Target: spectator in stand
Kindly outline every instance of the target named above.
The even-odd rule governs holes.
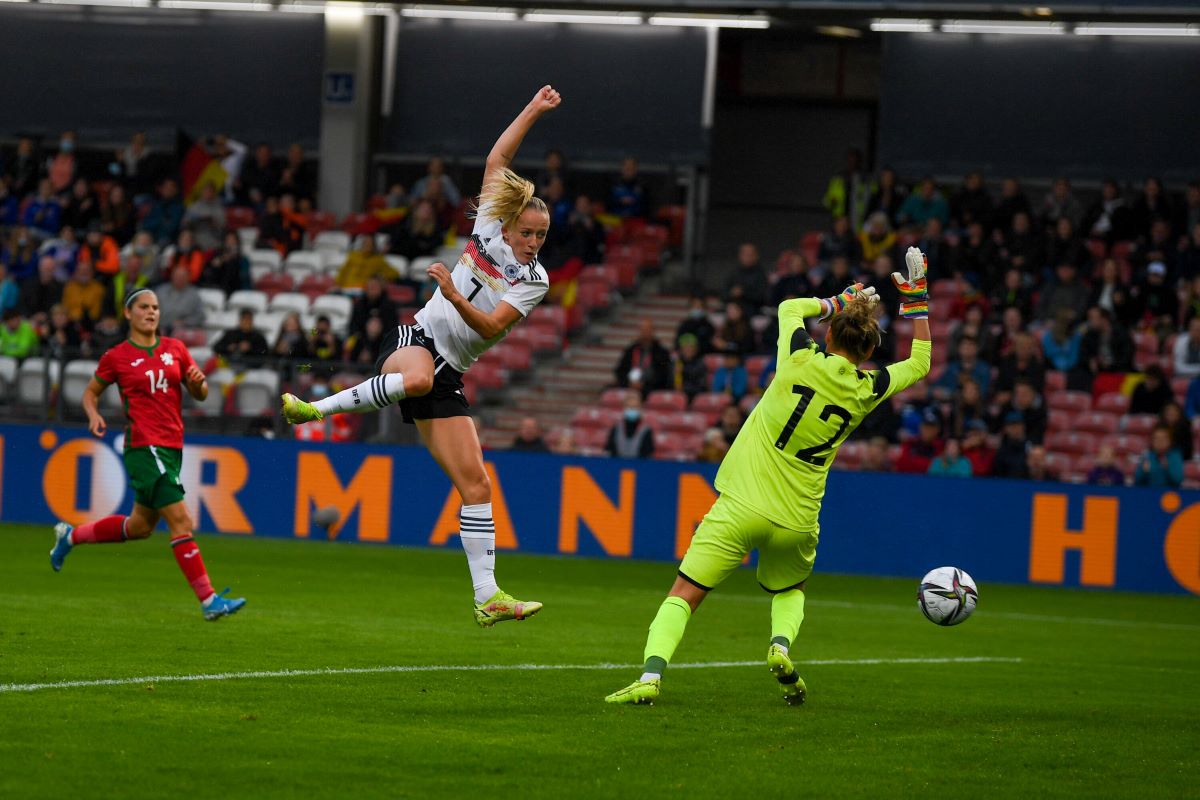
[[[897,218],[901,207],[907,195],[907,189],[899,181],[895,170],[889,166],[884,166],[879,173],[877,185],[872,193],[866,213],[884,212],[888,217],[889,221],[893,227],[897,224]]]
[[[272,350],[272,355],[293,359],[306,359],[311,357],[309,342],[302,325],[298,312],[290,312],[284,318],[281,323],[278,336]]]
[[[267,355],[269,350],[265,337],[254,327],[254,312],[249,309],[242,309],[239,314],[238,327],[224,331],[213,348],[214,353],[226,358],[235,363],[250,365],[258,363],[259,359]]]
[[[1088,388],[1094,376],[1106,372],[1130,372],[1134,370],[1133,357],[1135,346],[1132,338],[1124,326],[1114,321],[1111,313],[1098,305],[1087,310],[1087,321],[1080,347],[1079,368],[1086,373]]]
[[[0,239],[6,233],[8,228],[18,225],[20,221],[20,206],[21,198],[11,191],[10,180],[6,175],[0,174]]]
[[[438,225],[437,216],[432,202],[425,197],[417,201],[407,217],[383,228],[379,231],[390,236],[390,252],[410,259],[432,255],[443,242],[444,236]]]
[[[972,476],[973,470],[971,462],[962,454],[960,442],[956,439],[952,438],[946,440],[942,453],[932,460],[927,473],[934,476],[966,478]]]
[[[20,288],[16,281],[8,274],[7,266],[0,260],[0,313],[19,306],[20,294]]]
[[[983,395],[987,396],[991,380],[991,367],[979,358],[979,342],[972,336],[964,334],[959,341],[956,353],[957,358],[949,362],[937,384],[940,396],[949,397],[958,389],[963,378],[970,378],[977,383]]]
[[[159,329],[169,335],[177,325],[187,327],[201,327],[205,320],[205,310],[198,290],[192,285],[190,273],[186,266],[180,264],[171,269],[169,282],[156,287],[155,292],[159,301]]]
[[[179,266],[187,268],[190,282],[196,283],[200,281],[209,258],[209,252],[199,245],[193,232],[188,227],[181,230],[175,245],[164,251],[163,260],[164,270],[172,271]]]
[[[721,432],[727,446],[731,446],[742,429],[746,420],[746,416],[736,404],[731,404],[722,410],[715,429]]]
[[[179,183],[173,178],[168,177],[161,181],[158,188],[158,196],[141,224],[142,229],[148,231],[159,246],[164,247],[174,241],[179,233],[185,209],[179,194]]]
[[[1015,384],[1010,403],[1000,411],[1000,419],[1006,419],[1014,412],[1020,414],[1023,421],[1026,441],[1035,444],[1041,444],[1044,440],[1047,424],[1047,413],[1041,397],[1029,381],[1019,379]]]
[[[698,462],[719,464],[727,453],[729,448],[724,436],[718,427],[706,430],[703,436],[702,446],[697,458]]]
[[[1109,313],[1115,322],[1126,325],[1134,321],[1137,312],[1133,299],[1125,282],[1121,280],[1119,266],[1114,259],[1109,258],[1102,261],[1097,282],[1093,287],[1088,305],[1100,308]]]
[[[316,196],[317,186],[317,166],[307,160],[303,146],[298,143],[292,143],[287,150],[285,164],[280,174],[279,187],[281,194],[290,194],[295,198],[302,198],[311,200]]]
[[[1193,231],[1200,222],[1200,181],[1192,181],[1186,186],[1184,207],[1179,215],[1182,231]]]
[[[87,231],[85,238],[78,251],[77,262],[81,264],[86,263],[92,266],[93,270],[102,280],[109,279],[120,271],[121,259],[120,249],[113,238],[103,233],[98,223],[93,222]]]
[[[610,429],[604,450],[611,456],[622,458],[651,458],[655,448],[654,433],[650,427],[644,423],[641,405],[641,398],[634,392],[626,397],[622,418]]]
[[[61,302],[63,293],[63,285],[55,276],[55,260],[50,256],[43,256],[39,261],[36,275],[26,278],[21,287],[20,309],[26,317],[35,318],[47,315],[51,307]]]
[[[1144,369],[1144,378],[1134,389],[1132,394],[1128,414],[1148,414],[1159,415],[1166,404],[1172,401],[1173,395],[1165,374],[1158,364],[1152,363]]]
[[[55,274],[60,281],[67,281],[75,270],[77,265],[80,246],[73,228],[69,226],[63,226],[60,230],[58,237],[46,241],[39,248],[39,257],[48,256],[54,259],[56,265]]]
[[[957,353],[959,342],[966,337],[974,338],[978,346],[978,354],[980,359],[986,363],[993,364],[998,358],[997,349],[998,345],[989,325],[985,322],[985,309],[983,304],[975,303],[966,307],[963,318],[954,326],[949,343],[951,350]]]
[[[518,430],[510,449],[525,452],[548,453],[549,449],[543,437],[539,422],[535,417],[527,416],[521,419]]]
[[[220,245],[226,222],[225,208],[218,195],[216,187],[210,183],[206,183],[201,187],[200,196],[186,208],[181,224],[193,232],[197,246],[204,250],[212,250]]]
[[[892,466],[888,452],[889,444],[887,438],[880,436],[874,436],[869,439],[864,448],[862,459],[859,466],[859,471],[872,472],[892,472]]]
[[[240,203],[261,208],[268,196],[276,195],[279,191],[280,169],[274,158],[270,145],[263,141],[255,145],[252,158],[243,166],[239,179],[233,183]]]
[[[713,349],[720,352],[728,352],[730,347],[736,348],[738,352],[744,356],[756,351],[756,339],[754,330],[748,319],[743,305],[736,302],[728,302],[725,307],[725,319],[723,324],[712,341]]]
[[[625,349],[615,371],[616,384],[621,387],[638,389],[644,398],[652,391],[673,388],[673,374],[670,352],[659,343],[656,337],[652,319],[646,318],[641,321],[638,339]]]
[[[1070,311],[1072,320],[1082,320],[1087,307],[1088,289],[1078,280],[1076,267],[1070,263],[1059,263],[1056,268],[1056,280],[1048,286],[1042,287],[1037,309],[1037,319],[1044,321],[1055,319],[1065,310]]]
[[[898,223],[903,226],[921,230],[930,218],[938,218],[945,227],[949,219],[949,207],[947,201],[937,188],[933,178],[927,175],[921,182],[918,188],[906,198],[900,209]]]
[[[992,291],[1001,281],[1003,262],[999,257],[995,247],[980,223],[972,223],[967,229],[965,235],[955,250],[951,261],[955,275],[963,277],[973,285],[981,288],[985,291]]]
[[[988,431],[987,424],[981,419],[973,419],[967,424],[964,432],[962,449],[964,457],[971,463],[973,476],[988,476],[992,474],[993,464],[996,452],[988,443]]]
[[[846,168],[830,178],[822,202],[825,208],[834,216],[845,216],[849,218],[853,230],[858,230],[863,224],[873,191],[869,177],[863,170],[863,160],[861,151],[856,148],[850,148],[847,153]]]
[[[770,305],[775,306],[787,299],[811,296],[812,288],[809,278],[809,265],[805,256],[798,252],[793,252],[788,256],[786,264],[786,271],[775,283],[771,289]]]
[[[251,282],[249,259],[242,253],[239,235],[234,231],[226,231],[221,247],[212,256],[205,265],[197,285],[207,287],[219,288],[227,295],[241,289],[250,288]]]
[[[890,223],[886,215],[881,212],[875,212],[868,218],[859,235],[860,252],[863,261],[872,262],[880,256],[885,255],[891,256],[896,247],[896,234],[891,228]]]
[[[963,377],[959,387],[953,396],[953,406],[949,422],[949,430],[951,435],[959,438],[964,437],[971,423],[976,420],[986,420],[988,413],[987,403],[976,381],[968,377]]]
[[[1007,309],[1012,308],[1016,310],[1022,323],[1032,318],[1033,314],[1033,294],[1031,290],[1023,285],[1022,275],[1020,271],[1015,268],[1010,268],[1004,274],[1002,285],[996,288],[991,297],[992,308],[1002,316]]]
[[[1020,412],[1012,411],[1003,417],[1002,435],[1000,445],[994,455],[991,474],[993,477],[1024,478],[1028,477],[1027,444],[1025,433],[1024,419]]]
[[[141,257],[136,253],[130,253],[121,263],[121,269],[108,283],[108,289],[103,315],[112,314],[123,320],[125,307],[124,303],[127,292],[137,288],[149,287],[151,280],[143,271]]]
[[[577,450],[573,432],[568,426],[560,429],[550,448],[551,452],[558,455],[575,455]]]
[[[0,356],[6,356],[21,360],[37,354],[39,343],[38,335],[33,325],[27,320],[14,308],[9,308],[0,315]]]
[[[627,157],[623,160],[619,177],[611,187],[608,212],[624,218],[641,218],[646,217],[650,207],[647,189],[639,174],[639,165],[636,158]]]
[[[1090,259],[1090,254],[1081,238],[1076,235],[1074,227],[1070,219],[1064,216],[1059,218],[1055,223],[1053,233],[1049,238],[1046,250],[1046,260],[1049,265],[1070,264],[1078,269],[1084,267]]]
[[[77,133],[71,129],[61,133],[58,151],[47,162],[47,175],[53,190],[57,195],[65,192],[77,176],[78,165],[76,156],[77,140]]]
[[[1040,212],[1041,223],[1043,228],[1048,229],[1054,228],[1060,218],[1066,218],[1070,220],[1073,229],[1077,229],[1083,221],[1084,211],[1083,206],[1073,193],[1069,180],[1064,177],[1058,177],[1053,183],[1051,191],[1044,197]]]
[[[951,225],[962,231],[974,223],[980,224],[986,231],[990,230],[993,202],[985,187],[982,172],[972,171],[966,175],[962,186],[951,199],[950,206]]]
[[[4,263],[8,270],[9,275],[15,280],[20,281],[36,273],[38,258],[36,240],[26,227],[19,226],[11,230],[8,242],[0,256],[0,262]]]
[[[1019,335],[1026,333],[1024,322],[1018,309],[1014,307],[1004,308],[1000,318],[1000,330],[997,336],[997,351],[1002,357],[1013,352],[1015,345],[1015,340]]]
[[[61,225],[81,230],[86,230],[92,222],[100,218],[100,205],[98,199],[92,191],[87,180],[83,178],[79,178],[74,181],[61,213]]]
[[[549,180],[544,192],[540,195],[546,203],[550,214],[552,232],[556,230],[563,231],[566,227],[569,216],[573,208],[573,201],[566,193],[566,188],[561,178],[555,177]]]
[[[1187,281],[1193,281],[1200,276],[1200,223],[1190,227],[1191,235],[1181,247],[1178,257],[1177,264],[1180,277]],[[0,222],[0,228],[4,224]]]
[[[941,435],[942,421],[935,409],[930,408],[925,411],[921,418],[918,436],[902,443],[900,455],[895,465],[897,472],[912,474],[927,474],[934,458],[941,453],[943,446]]]
[[[1058,307],[1054,325],[1043,334],[1042,349],[1047,361],[1053,369],[1068,373],[1074,370],[1079,361],[1081,342],[1081,336],[1074,328],[1075,313],[1071,308]]]
[[[993,211],[992,220],[995,227],[1004,231],[1014,228],[1015,216],[1019,213],[1026,215],[1027,222],[1032,215],[1032,210],[1029,200],[1016,179],[1010,177],[1003,180],[1001,184],[1001,196]]]
[[[542,196],[546,194],[551,183],[556,179],[560,181],[565,192],[569,186],[568,174],[564,155],[560,150],[552,148],[546,151],[542,169],[538,172],[535,182],[537,189],[537,196]]]
[[[294,211],[294,196],[288,193],[287,200],[270,196],[266,200],[263,213],[259,221],[259,236],[255,246],[262,248],[271,248],[277,250],[283,257],[302,247],[305,231],[302,221]]]
[[[435,156],[427,164],[427,174],[413,184],[410,196],[410,205],[414,205],[422,198],[426,197],[429,186],[435,183],[439,184],[441,188],[441,195],[450,206],[457,207],[461,201],[461,194],[453,182],[445,172],[445,163],[443,158]]]
[[[1000,358],[995,386],[995,402],[1002,406],[1008,403],[1018,381],[1027,381],[1039,394],[1043,390],[1045,383],[1045,367],[1033,336],[1023,332],[1014,337],[1012,352]]]
[[[126,338],[126,333],[113,311],[110,310],[103,314],[92,330],[90,339],[84,342],[85,353],[91,357],[96,358]]]
[[[1193,433],[1188,419],[1185,415],[1183,407],[1177,402],[1172,400],[1165,404],[1159,416],[1159,425],[1168,429],[1171,433],[1173,446],[1179,450],[1184,461],[1190,461],[1194,454]]]
[[[379,314],[374,313],[369,315],[363,328],[353,332],[346,342],[346,360],[351,363],[367,365],[373,365],[379,357],[383,343],[385,329]]]
[[[1190,419],[1195,419],[1200,417],[1200,376],[1192,379],[1188,386],[1185,399],[1184,409],[1185,415]]]
[[[1145,179],[1142,190],[1133,205],[1132,212],[1133,236],[1140,241],[1145,241],[1150,238],[1151,228],[1155,220],[1171,221],[1174,217],[1170,202],[1165,193],[1160,179],[1152,176]]]
[[[1176,337],[1172,354],[1173,372],[1176,377],[1192,378],[1200,375],[1200,316],[1195,316],[1190,319],[1186,333]]]
[[[374,236],[369,234],[359,235],[354,251],[350,252],[335,278],[337,285],[343,288],[361,288],[369,278],[376,277],[387,282],[398,280],[400,275],[377,250]]]
[[[363,292],[355,301],[350,322],[350,331],[360,331],[364,329],[369,318],[373,315],[378,316],[382,323],[385,330],[390,330],[398,324],[398,320],[395,309],[395,305],[386,294],[384,282],[378,276],[372,276],[366,280],[363,286]]]
[[[684,333],[678,337],[678,354],[675,360],[675,390],[685,392],[689,403],[699,394],[708,391],[708,370],[696,336],[690,333]]]
[[[1040,232],[1034,230],[1028,212],[1019,211],[1014,214],[1011,226],[998,253],[999,257],[1008,267],[1018,269],[1023,275],[1027,286],[1040,282],[1042,269],[1045,258],[1044,238]]]
[[[767,302],[769,291],[769,283],[767,274],[762,265],[758,248],[753,243],[745,242],[739,246],[737,258],[738,267],[726,282],[726,300],[740,302],[748,312],[753,313]]]
[[[329,316],[321,315],[316,318],[315,326],[309,338],[309,349],[314,359],[325,361],[331,361],[340,359],[342,354],[342,342],[333,330]]]
[[[134,198],[134,202],[139,203],[153,192],[154,182],[152,162],[152,150],[147,144],[146,133],[139,131],[132,134],[129,147],[116,150],[115,160],[110,166],[110,170],[124,185],[128,194]]]
[[[831,229],[822,234],[817,255],[818,261],[823,264],[829,264],[834,258],[841,257],[846,258],[853,262],[861,261],[861,248],[856,234],[847,216],[835,216],[832,220]]]
[[[101,211],[100,216],[101,229],[121,246],[129,243],[136,233],[137,225],[137,210],[128,198],[125,188],[120,184],[115,184],[109,188],[107,203]]]
[[[922,236],[916,245],[926,254],[928,266],[928,274],[944,277],[951,273],[950,265],[953,259],[953,250],[945,239],[943,226],[939,218],[933,217],[926,222]]]
[[[1200,318],[1200,275],[1197,275],[1181,288],[1180,293],[1182,297],[1183,307],[1182,319],[1189,325],[1192,319]]]
[[[724,349],[722,363],[714,372],[712,382],[711,392],[728,394],[736,404],[748,392],[748,376],[740,349],[736,344],[729,342]]]
[[[595,217],[592,201],[587,195],[581,194],[575,198],[574,208],[568,219],[568,233],[566,249],[570,255],[577,255],[586,264],[598,263],[602,260],[606,234],[603,227]]]
[[[46,324],[41,337],[41,352],[49,357],[60,359],[78,354],[81,344],[81,334],[77,325],[69,319],[65,310],[61,304],[57,304],[51,307]]]
[[[1171,433],[1168,428],[1160,426],[1152,431],[1149,450],[1139,462],[1134,479],[1134,485],[1161,488],[1178,488],[1182,483],[1184,474],[1183,459],[1178,449],[1173,446]]]
[[[855,282],[852,276],[850,262],[845,258],[839,257],[832,260],[824,277],[817,283],[813,292],[816,296],[829,296],[836,295]]]
[[[41,162],[38,156],[33,138],[25,136],[19,138],[15,157],[8,170],[10,181],[10,189],[15,196],[22,198],[34,192],[42,175],[42,169]]]
[[[1179,308],[1178,297],[1175,287],[1168,282],[1166,266],[1161,262],[1152,262],[1147,267],[1145,280],[1135,288],[1133,301],[1136,311],[1136,317],[1140,324],[1155,329],[1160,339],[1176,331]]]
[[[703,296],[697,294],[690,297],[687,315],[680,323],[676,332],[676,340],[677,346],[682,346],[684,336],[691,335],[694,339],[701,355],[712,351],[712,340],[715,333],[707,312]]]
[[[22,224],[28,228],[35,236],[42,239],[50,238],[56,234],[61,226],[61,220],[62,208],[53,190],[49,179],[43,178],[38,184],[37,192],[26,205],[22,218]]]
[[[1133,238],[1135,220],[1130,209],[1126,204],[1116,180],[1110,178],[1103,182],[1100,196],[1089,210],[1085,217],[1083,228],[1091,238],[1102,239],[1110,245],[1115,241]]]
[[[1048,465],[1046,449],[1040,445],[1034,445],[1028,449],[1026,460],[1026,478],[1030,480],[1053,482],[1060,481],[1060,476]]]
[[[94,273],[90,264],[80,264],[64,287],[63,292],[62,303],[69,318],[88,331],[100,319],[104,305],[105,290],[102,284],[94,278]]]
[[[1098,449],[1092,467],[1087,474],[1086,480],[1088,485],[1113,486],[1124,486],[1126,482],[1126,477],[1122,470],[1116,466],[1115,452],[1112,446],[1107,444],[1102,444]]]
[[[156,276],[164,270],[163,253],[159,248],[148,231],[142,230],[136,233],[131,242],[121,249],[119,257],[123,260],[131,254],[135,253],[141,258],[143,273],[150,277]]]

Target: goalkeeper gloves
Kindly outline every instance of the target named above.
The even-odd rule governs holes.
[[[892,272],[892,279],[899,291],[901,298],[899,313],[901,317],[912,319],[927,319],[929,308],[926,276],[927,258],[918,247],[909,247],[905,257],[909,275],[906,281],[899,272]]]
[[[873,308],[879,301],[875,287],[868,287],[864,288],[862,284],[857,283],[848,287],[841,293],[829,298],[820,299],[822,311],[818,321],[825,321],[843,310],[852,299],[859,296],[865,297]]]

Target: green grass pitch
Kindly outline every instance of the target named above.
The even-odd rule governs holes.
[[[793,652],[811,691],[805,707],[786,707],[765,667],[769,602],[745,570],[717,591],[693,618],[675,664],[755,661],[755,665],[668,669],[661,700],[654,707],[608,707],[601,698],[636,677],[638,668],[460,670],[455,665],[602,665],[639,663],[647,625],[673,578],[673,565],[499,554],[501,586],[547,605],[539,618],[480,631],[471,621],[468,572],[461,552],[229,537],[200,537],[215,586],[230,584],[250,601],[241,615],[205,624],[161,534],[148,542],[77,548],[58,575],[49,569],[50,528],[6,525],[0,536],[0,798],[156,798],[191,794],[210,798],[539,797],[927,797],[934,793],[991,797],[1195,797],[1200,789],[1200,606],[1195,599],[989,585],[985,565],[966,565],[980,581],[980,609],[966,624],[945,630],[926,622],[915,607],[915,581],[819,574],[810,580],[807,618]],[[429,670],[254,677],[13,691],[13,684],[265,671],[370,668],[424,666]],[[997,659],[937,663],[942,658]]]

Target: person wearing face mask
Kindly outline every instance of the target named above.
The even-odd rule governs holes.
[[[632,392],[626,399],[622,417],[610,431],[605,446],[606,451],[611,457],[626,458],[651,458],[654,452],[655,445],[653,432],[649,426],[643,423],[641,397]]]
[[[67,190],[75,179],[77,169],[76,154],[76,131],[64,131],[60,139],[58,152],[47,161],[47,174],[54,192],[60,194]]]
[[[677,329],[675,337],[677,346],[681,343],[684,336],[691,335],[695,338],[699,351],[702,355],[712,352],[712,341],[715,331],[708,317],[703,297],[697,294],[690,299],[687,316],[680,323]]]

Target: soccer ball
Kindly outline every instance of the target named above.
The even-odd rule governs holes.
[[[978,601],[978,591],[975,583],[969,574],[959,568],[946,566],[934,569],[925,575],[919,586],[917,597],[918,606],[925,617],[935,624],[946,626],[956,625],[966,620],[974,611]]]

